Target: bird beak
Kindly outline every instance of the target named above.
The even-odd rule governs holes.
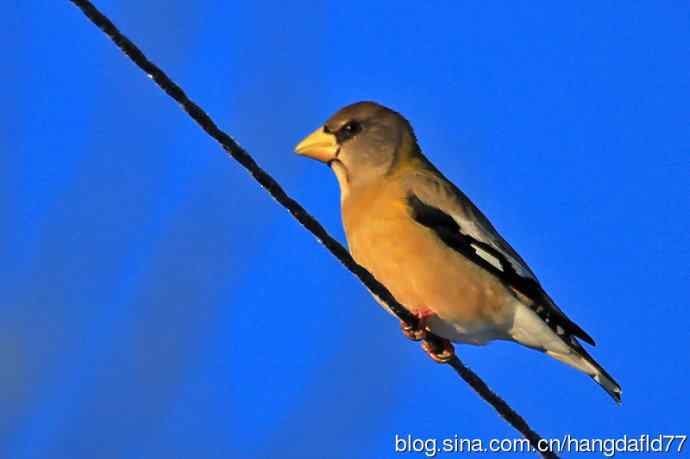
[[[296,153],[315,159],[322,162],[327,163],[335,159],[339,148],[334,135],[326,132],[322,126],[313,132],[299,143],[295,148]]]

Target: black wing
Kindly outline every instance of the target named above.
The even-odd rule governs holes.
[[[413,219],[420,224],[434,231],[437,236],[449,247],[461,254],[499,279],[505,284],[513,288],[533,301],[530,306],[536,314],[550,326],[554,332],[563,337],[573,335],[580,338],[591,345],[595,345],[594,340],[583,330],[566,316],[553,302],[534,277],[527,277],[520,275],[506,255],[494,246],[470,236],[453,217],[442,210],[424,202],[411,191],[406,198]]]

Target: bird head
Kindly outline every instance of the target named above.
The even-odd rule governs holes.
[[[343,108],[328,119],[325,124],[318,128],[299,143],[295,149],[298,154],[312,158],[329,165],[336,175],[343,191],[370,182],[388,174],[403,158],[419,150],[410,123],[398,113],[374,102],[359,102]]]

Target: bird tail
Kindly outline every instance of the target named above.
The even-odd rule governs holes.
[[[558,360],[587,374],[609,394],[616,402],[620,405],[622,391],[620,386],[585,350],[574,335],[568,332],[553,318],[549,317],[545,320],[539,317],[535,311],[525,305],[517,305],[511,329],[509,333],[512,339],[524,345],[541,351]]]
[[[617,404],[621,403],[622,390],[620,386],[600,364],[590,356],[574,337],[564,339],[571,351],[567,353],[557,352],[545,350],[547,354],[554,358],[587,374],[609,394]]]

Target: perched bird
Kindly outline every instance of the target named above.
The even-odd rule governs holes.
[[[500,235],[481,211],[422,154],[410,123],[398,113],[374,102],[360,102],[343,108],[296,146],[296,152],[327,164],[335,174],[340,187],[342,219],[350,251],[354,259],[368,270],[391,291],[395,298],[417,316],[420,324],[416,330],[401,324],[404,334],[419,341],[434,360],[446,363],[453,355],[451,341],[479,345],[495,340],[511,340],[543,352],[589,375],[620,404],[621,388],[607,372],[587,353],[578,340],[594,345],[593,339],[565,315],[544,290],[528,265]],[[444,339],[443,347],[434,346],[425,339],[427,330]]]

